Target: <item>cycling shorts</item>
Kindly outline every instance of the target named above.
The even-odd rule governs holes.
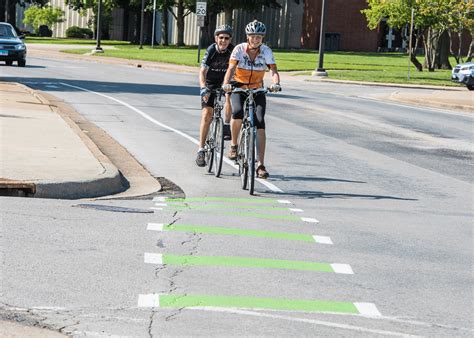
[[[254,112],[254,125],[259,129],[265,129],[265,121],[264,119],[266,107],[266,98],[265,94],[261,93],[254,97],[255,101],[256,108]],[[244,107],[244,103],[247,95],[243,93],[232,93],[231,97],[232,109],[232,116],[234,119],[238,119],[242,120],[244,111],[243,112]]]

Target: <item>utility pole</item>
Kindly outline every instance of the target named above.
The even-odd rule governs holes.
[[[327,13],[327,3],[326,5],[327,0],[323,0],[322,3],[321,25],[320,30],[319,51],[319,61],[318,68],[314,71],[312,73],[313,76],[328,76],[328,74],[324,68],[323,65],[324,54],[325,42],[325,30],[326,22],[325,24]]]
[[[144,12],[145,0],[142,0],[141,7],[141,17],[140,34],[140,44],[139,49],[143,49],[143,39],[144,21]]]
[[[414,8],[412,8],[411,11],[411,22],[410,26],[409,43],[409,52],[408,69],[408,73],[407,77],[409,81],[410,79],[410,69],[412,54],[412,38],[413,30],[414,12]]]
[[[95,49],[92,50],[93,53],[103,53],[103,50],[101,46],[101,24],[102,0],[99,0],[98,3],[97,18],[96,37],[96,45]]]
[[[153,16],[152,33],[152,38],[151,47],[154,48],[155,38],[155,31],[156,13],[156,0],[154,0],[153,3]]]

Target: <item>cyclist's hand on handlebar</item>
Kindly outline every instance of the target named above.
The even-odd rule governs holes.
[[[231,92],[232,90],[232,85],[228,83],[229,84],[224,84],[222,85],[222,89],[227,93]]]
[[[281,87],[280,84],[273,84],[268,88],[270,92],[277,92],[281,91]]]
[[[206,87],[204,87],[200,89],[200,96],[203,97],[207,95],[208,95],[208,94],[210,90]]]

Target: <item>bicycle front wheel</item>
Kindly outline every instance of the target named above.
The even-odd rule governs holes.
[[[221,173],[223,161],[224,151],[224,132],[223,134],[224,123],[222,118],[217,118],[215,125],[216,129],[215,136],[215,146],[213,154],[214,166],[214,173],[216,177],[219,177]]]
[[[212,172],[215,144],[215,134],[216,124],[214,120],[212,120],[206,139],[206,158],[207,172],[210,173]]]
[[[248,140],[248,168],[249,194],[252,195],[254,194],[255,176],[256,175],[255,170],[255,147],[256,133],[256,129],[257,128],[254,127],[250,128],[250,130]]]
[[[243,130],[241,133],[238,148],[238,155],[239,173],[241,180],[241,186],[243,190],[247,190],[248,178],[248,174],[247,155],[248,151],[247,147],[248,143],[248,134],[247,130]]]

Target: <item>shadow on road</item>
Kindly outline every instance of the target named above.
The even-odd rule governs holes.
[[[403,197],[392,196],[380,195],[368,195],[358,194],[336,193],[326,193],[319,191],[287,191],[282,193],[278,193],[278,195],[285,196],[303,197],[309,199],[316,199],[320,198],[331,199],[356,199],[379,200],[390,200],[413,201],[418,201],[418,199],[407,198]],[[267,193],[275,193],[269,191]]]
[[[325,182],[339,182],[352,183],[365,184],[368,182],[341,179],[331,178],[320,177],[308,176],[292,176],[276,175],[272,175],[272,179],[274,179],[280,181],[304,181]]]

